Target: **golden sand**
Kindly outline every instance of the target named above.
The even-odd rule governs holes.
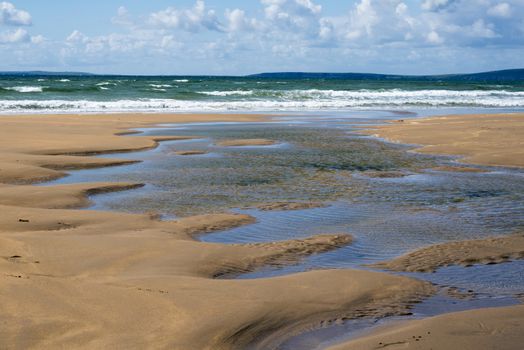
[[[377,263],[370,266],[396,271],[423,272],[432,272],[441,267],[455,265],[470,266],[474,264],[490,264],[506,262],[515,259],[520,259],[524,258],[524,234],[513,235],[483,239],[456,241],[433,245],[419,249],[389,261]]]
[[[88,205],[87,195],[105,191],[130,189],[141,185],[132,183],[99,183],[36,187],[29,183],[62,177],[68,169],[125,164],[127,160],[94,158],[89,155],[154,148],[160,141],[177,138],[157,136],[153,137],[136,135],[130,129],[162,123],[224,121],[264,121],[264,116],[246,115],[178,115],[116,114],[112,115],[52,115],[0,117],[0,293],[0,348],[129,348],[224,349],[241,348],[254,343],[260,348],[270,347],[292,334],[330,320],[367,316],[381,316],[405,312],[407,303],[431,294],[434,289],[430,284],[404,277],[369,271],[341,270],[312,271],[280,277],[249,280],[215,279],[220,276],[242,273],[267,264],[287,264],[308,255],[329,250],[351,243],[351,237],[342,235],[320,235],[301,240],[249,245],[230,245],[198,242],[194,235],[252,223],[251,216],[227,213],[189,217],[169,222],[159,221],[152,215],[78,210],[74,209]]]
[[[449,349],[472,350],[514,350],[521,349],[524,330],[524,305],[499,308],[491,308],[445,314],[420,320],[406,322],[380,328],[368,335],[337,346],[330,347],[329,350],[370,350],[374,349],[445,350]]]
[[[524,113],[511,113],[504,114],[451,115],[447,116],[405,120],[376,128],[366,132],[374,134],[392,141],[413,144],[422,145],[415,151],[423,153],[454,155],[459,156],[461,162],[493,166],[524,166]]]

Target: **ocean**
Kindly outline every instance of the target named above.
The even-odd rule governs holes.
[[[485,83],[481,82],[448,81],[370,80],[307,78],[296,79],[253,77],[137,76],[14,76],[0,76],[0,114],[35,113],[89,113],[112,112],[235,112],[318,111],[336,111],[385,108],[397,109],[446,107],[505,108],[517,109],[524,108],[524,82]]]

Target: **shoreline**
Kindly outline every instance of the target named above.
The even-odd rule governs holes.
[[[16,266],[9,260],[1,265],[16,280],[31,280],[41,278],[46,255],[51,260],[55,260],[46,249],[66,259],[73,259],[69,271],[63,271],[62,262],[52,262],[47,271],[89,284],[126,287],[150,284],[156,287],[136,287],[141,292],[155,293],[165,297],[169,294],[185,295],[184,289],[199,290],[202,298],[213,298],[220,304],[198,301],[191,295],[183,296],[204,309],[212,306],[218,313],[234,308],[240,309],[240,315],[225,315],[221,325],[230,330],[219,329],[201,315],[189,315],[184,306],[173,300],[176,307],[172,312],[180,316],[181,309],[188,322],[195,322],[195,316],[204,328],[181,338],[186,345],[227,349],[252,344],[256,339],[259,346],[276,344],[285,331],[295,333],[316,323],[350,317],[361,317],[363,308],[370,310],[365,315],[402,314],[409,301],[432,294],[434,290],[427,283],[379,272],[347,270],[316,271],[251,281],[213,280],[218,275],[246,271],[246,266],[263,266],[274,261],[299,259],[303,256],[340,247],[340,237],[315,236],[308,240],[294,240],[259,246],[208,244],[192,240],[191,236],[198,233],[210,232],[251,222],[249,217],[230,214],[189,217],[177,221],[160,223],[145,215],[123,214],[106,212],[84,213],[63,209],[84,203],[86,191],[97,191],[98,187],[90,184],[62,185],[62,193],[43,193],[38,201],[32,198],[23,204],[23,190],[31,196],[31,186],[4,185],[10,187],[11,195],[8,205],[2,204],[10,219],[2,226],[14,231],[14,236],[2,229],[3,256],[15,256]],[[82,120],[82,115],[73,117],[72,125],[59,126],[74,134],[59,141],[51,141],[35,153],[35,148],[44,138],[59,135],[53,129],[64,123],[63,116],[50,116],[56,120],[46,120],[40,128],[39,140],[15,149],[9,158],[9,143],[14,138],[1,140],[0,165],[24,162],[25,168],[13,169],[10,177],[0,172],[0,182],[23,176],[30,181],[40,181],[44,172],[49,176],[63,176],[64,172],[48,169],[53,167],[64,170],[78,169],[85,165],[94,167],[120,164],[121,160],[89,157],[97,152],[112,153],[109,147],[132,152],[139,146],[154,148],[160,142],[171,138],[134,136],[127,139],[117,133],[123,129],[130,130],[131,121],[114,120],[114,115],[105,116],[93,123]],[[117,243],[130,249],[132,258],[124,257],[125,248],[112,257],[113,252],[102,249],[105,261],[86,255],[85,247],[80,255],[88,260],[79,264],[68,254],[73,254],[79,242],[84,242],[91,248]],[[170,320],[171,329],[163,327],[163,333],[143,337],[152,341],[155,336],[164,338],[167,333],[187,332],[187,326],[181,321]],[[238,298],[247,291],[261,300],[253,302],[242,300],[233,301],[225,295],[206,292],[209,288],[234,294]],[[82,331],[79,343],[44,343],[48,345],[77,345],[90,338],[88,330],[98,321],[96,315],[90,315],[93,324]],[[55,243],[70,239],[64,233],[73,234],[77,242],[52,247],[39,236],[48,234]],[[178,261],[164,256],[187,250],[196,255],[208,255],[196,260],[188,256]],[[137,237],[143,245],[150,239],[159,241],[148,245],[155,253],[141,251],[138,245],[128,242]],[[13,248],[40,253],[31,264],[28,254],[8,253]],[[93,298],[101,305],[107,305],[105,300],[101,300],[94,289],[88,288],[89,292],[81,297]],[[12,120],[10,129],[0,128],[0,133],[9,133],[35,126],[16,127],[17,121]],[[151,124],[147,113],[147,121],[135,115],[132,119],[140,128]],[[111,127],[109,132],[93,135],[102,129],[95,125],[101,121]],[[394,303],[399,304],[383,313],[373,314],[374,310]],[[61,280],[61,286],[70,291],[75,290],[76,284]],[[156,298],[151,305],[171,308],[164,300]],[[155,343],[160,347],[184,347],[182,343]],[[134,186],[139,184],[103,184],[102,188]],[[198,119],[215,121],[223,115],[204,115]],[[96,345],[111,345],[113,340],[102,333],[96,334],[107,341]],[[28,297],[30,293],[24,293],[8,282],[4,286]],[[242,121],[265,121],[264,116],[251,116]],[[281,293],[292,291],[293,299],[282,300]],[[10,322],[20,323],[21,319],[11,314],[7,306]],[[46,219],[54,214],[63,218],[59,223]],[[311,289],[306,293],[291,287],[303,285]],[[10,328],[5,339],[10,339],[9,334],[23,331]],[[330,301],[317,307],[308,304],[320,301]],[[54,195],[54,209],[46,209]],[[61,250],[64,246],[73,251],[64,255]],[[317,286],[318,278],[326,282],[324,286]],[[69,316],[76,323],[81,322],[70,312]],[[69,147],[74,148],[79,155],[71,155]],[[186,120],[194,115],[185,115],[177,120]],[[114,327],[118,322],[103,320]],[[182,281],[183,289],[177,288],[178,280]],[[128,300],[136,300],[134,295],[127,295]],[[34,250],[35,243],[45,245]],[[36,309],[43,310],[44,305],[35,305]],[[79,135],[84,145],[77,145]],[[357,287],[346,287],[356,281]],[[32,171],[39,176],[32,176],[27,171]],[[155,314],[166,321],[165,315]],[[31,267],[18,264],[24,261]],[[209,333],[215,336],[213,344]],[[122,341],[139,341],[125,338]],[[276,326],[281,332],[274,333]],[[32,340],[39,341],[34,334]]]

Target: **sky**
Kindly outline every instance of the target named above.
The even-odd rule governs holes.
[[[524,0],[228,0],[98,0],[82,1],[60,0],[0,1],[0,71],[26,70],[77,71],[112,74],[238,75],[276,71],[339,72],[366,72],[400,74],[434,74],[474,72],[512,68],[524,68]]]

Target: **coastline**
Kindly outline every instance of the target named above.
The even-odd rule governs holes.
[[[285,336],[324,322],[363,316],[383,316],[406,313],[408,303],[434,293],[430,283],[378,272],[349,270],[324,270],[256,280],[215,280],[217,276],[240,273],[272,263],[280,264],[351,243],[351,239],[333,235],[321,235],[306,239],[260,245],[235,245],[211,244],[195,241],[193,235],[252,223],[250,216],[227,213],[184,218],[173,222],[160,222],[151,216],[71,210],[87,204],[85,196],[99,191],[124,190],[141,184],[122,183],[50,186],[33,193],[33,186],[23,185],[64,176],[66,170],[127,164],[128,160],[89,157],[97,154],[123,152],[154,148],[160,141],[178,139],[171,136],[126,136],[134,129],[164,123],[236,121],[248,122],[267,121],[262,115],[136,115],[21,116],[0,118],[0,182],[4,184],[0,201],[2,208],[2,262],[0,266],[4,273],[2,299],[10,301],[2,306],[3,320],[11,325],[2,331],[2,338],[18,347],[143,345],[176,348],[239,348],[255,342],[260,348],[274,344]],[[379,128],[379,136],[410,143],[403,129],[429,118],[410,121]],[[499,163],[502,158],[467,154],[469,159]],[[473,152],[479,148],[461,146],[460,152]],[[459,152],[440,146],[440,153]],[[16,337],[23,332],[28,337],[24,341]],[[106,315],[103,310],[112,310],[117,316]],[[137,320],[138,313],[149,317]],[[43,299],[35,300],[36,292]],[[432,147],[428,152],[439,153]],[[432,122],[423,123],[427,129]]]

